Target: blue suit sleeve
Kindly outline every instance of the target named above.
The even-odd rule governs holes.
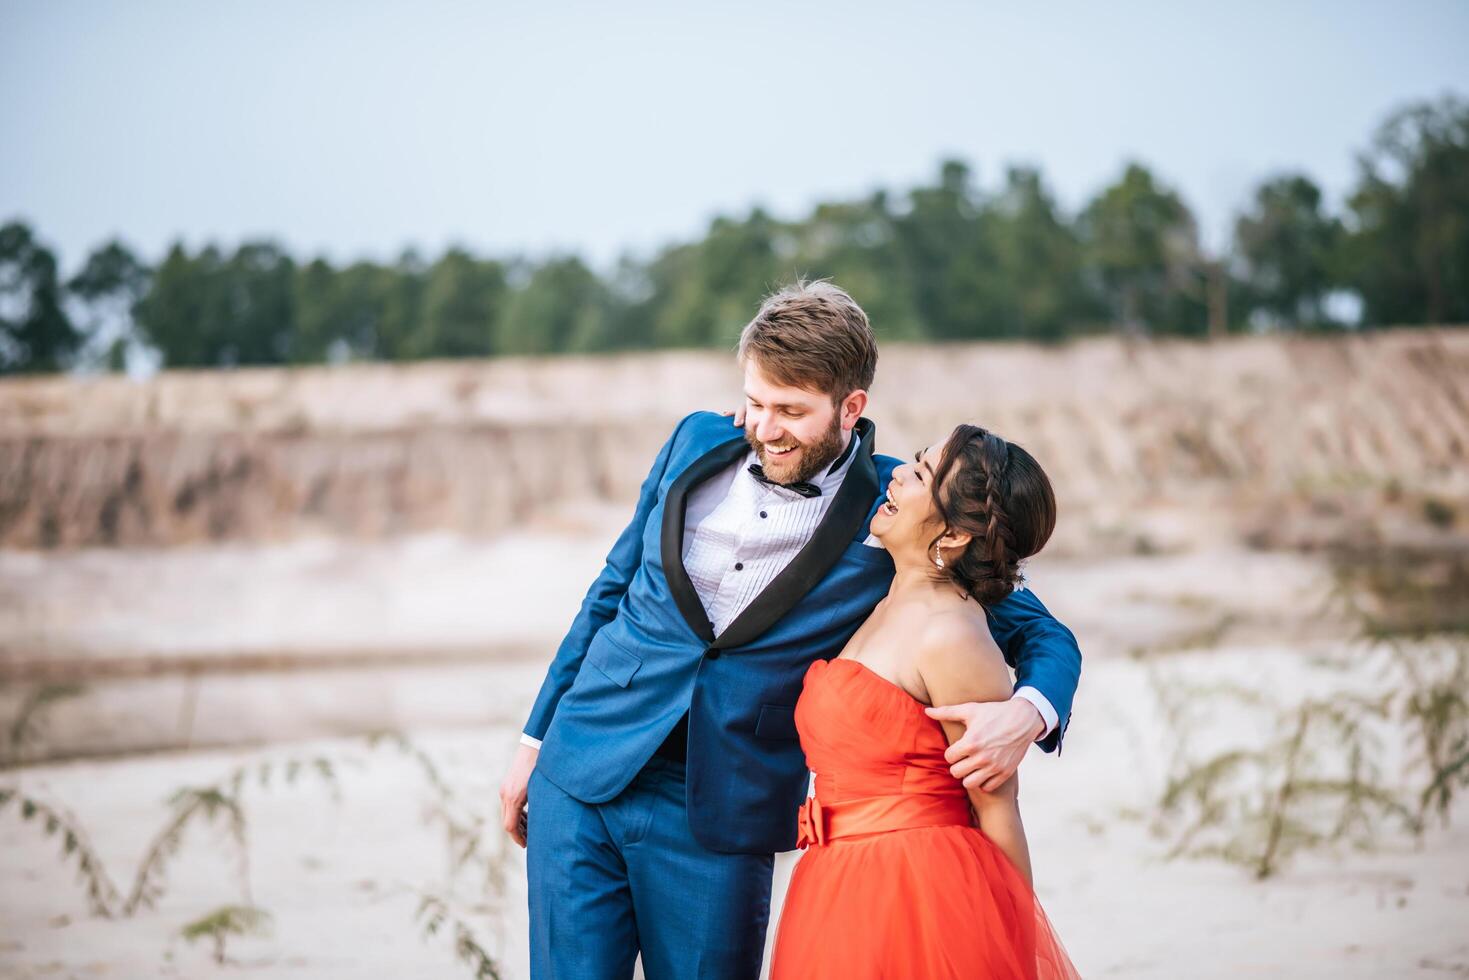
[[[575,679],[591,640],[600,629],[612,620],[642,559],[645,526],[658,498],[658,490],[685,418],[662,447],[642,485],[632,519],[616,540],[606,558],[604,567],[587,592],[569,630],[553,658],[523,731],[532,738],[543,739],[561,699]]]
[[[1055,729],[1039,743],[1045,752],[1059,751],[1070,716],[1072,704],[1081,672],[1081,652],[1071,631],[1054,618],[1033,592],[1026,589],[1016,591],[987,611],[991,631],[1006,660],[1016,671],[1016,687],[1031,686],[1041,692],[1056,710],[1058,719]]]

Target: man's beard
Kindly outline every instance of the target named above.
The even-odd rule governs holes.
[[[756,452],[768,479],[785,484],[809,481],[828,467],[841,454],[843,447],[840,414],[834,413],[831,425],[815,443],[796,443],[800,448],[795,471],[787,472],[783,460],[775,459],[773,464],[764,444],[755,437],[753,431],[747,430],[746,435],[747,442]],[[783,445],[790,444],[788,439]]]

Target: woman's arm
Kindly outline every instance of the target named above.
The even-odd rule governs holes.
[[[1022,875],[1028,886],[1033,887],[1033,877],[1028,846],[1018,805],[1018,770],[994,793],[985,793],[979,790],[968,790],[974,807],[979,827],[1001,850]]]
[[[1011,678],[1001,653],[987,629],[962,612],[931,619],[918,646],[918,672],[932,706],[1007,700],[1011,694]],[[1030,885],[1032,878],[1029,852],[1018,805],[1018,771],[991,793],[976,787],[966,789],[981,829],[1003,852]],[[964,724],[954,721],[942,721],[950,745],[965,733]]]

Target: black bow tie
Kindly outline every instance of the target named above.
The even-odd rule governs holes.
[[[768,478],[759,463],[749,465],[748,470],[758,481],[768,485],[781,487],[795,492],[807,498],[812,498],[820,496],[822,491],[819,486],[809,482],[799,482],[786,484],[778,483]]]

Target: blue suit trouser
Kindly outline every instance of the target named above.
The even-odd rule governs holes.
[[[693,838],[688,822],[684,767],[656,756],[620,795],[603,804],[577,801],[536,770],[528,786],[527,862],[532,980],[629,980],[640,952],[646,980],[758,980],[769,918],[774,855],[726,854],[707,850]]]

